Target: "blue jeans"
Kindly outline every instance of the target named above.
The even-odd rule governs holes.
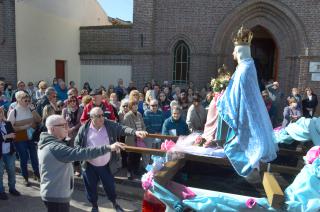
[[[83,173],[83,178],[85,186],[88,201],[94,206],[97,206],[98,197],[97,192],[97,187],[99,180],[101,180],[102,184],[107,195],[109,200],[112,202],[116,202],[116,197],[114,179],[113,175],[111,173],[108,165],[99,167],[98,166],[94,166],[88,162],[87,161],[87,166],[85,171]]]
[[[15,190],[16,179],[15,172],[15,158],[16,160],[15,154],[10,155],[12,154],[6,153],[8,154],[2,154],[2,156],[0,159],[0,193],[5,191],[3,184],[4,167],[6,169],[8,176],[8,182],[9,190]]]
[[[15,147],[20,159],[20,166],[22,174],[22,175],[26,180],[28,177],[28,169],[27,167],[29,156],[31,160],[31,164],[35,175],[38,176],[39,176],[39,164],[38,160],[36,144],[34,142],[28,141],[18,141],[20,142],[15,142]]]

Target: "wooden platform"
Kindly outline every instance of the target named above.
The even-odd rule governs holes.
[[[212,164],[231,167],[231,165],[228,159],[226,158],[221,158],[209,157],[198,155],[194,155],[186,153],[184,153],[185,159],[195,161]],[[267,171],[269,167],[269,171],[294,175],[300,172],[300,169],[296,167],[285,166],[274,164],[264,164],[262,162],[260,167],[262,171]],[[133,152],[143,154],[148,154],[160,156],[165,156],[166,153],[167,152],[159,149],[154,149],[138,147],[126,146],[125,149],[128,152]]]
[[[268,164],[260,163],[260,172],[264,172],[264,176],[262,182],[266,196],[270,205],[275,208],[280,208],[284,202],[284,195],[279,184],[274,176],[271,172],[282,173],[291,175],[295,175],[300,172],[300,168],[269,163]],[[186,161],[194,161],[204,163],[212,164],[220,166],[230,167],[232,166],[228,158],[219,158],[203,156],[199,155],[195,155],[187,153],[183,153],[184,155],[183,159],[176,160],[167,162],[164,166],[155,176],[155,180],[160,184],[164,186],[172,179],[181,168],[185,165]],[[167,152],[159,149],[155,149],[136,147],[126,146],[125,149],[128,152],[133,152],[143,154],[148,154],[160,156],[165,156]],[[306,154],[306,149],[296,150],[281,148],[278,153],[278,155],[286,156],[290,156],[300,158]],[[151,138],[168,139],[176,141],[179,138],[176,136],[170,136],[155,134],[150,134],[147,137]]]

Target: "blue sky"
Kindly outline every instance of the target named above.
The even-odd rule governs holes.
[[[102,7],[106,12],[108,15],[114,18],[118,18],[122,19],[126,21],[131,21],[132,23],[133,15],[133,0],[98,0],[98,1]]]

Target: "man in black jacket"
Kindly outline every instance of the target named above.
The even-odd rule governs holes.
[[[143,138],[148,134],[144,131],[137,131],[133,129],[119,124],[104,118],[102,109],[99,107],[93,107],[90,112],[90,120],[85,123],[80,129],[75,139],[75,146],[84,148],[87,147],[98,147],[104,145],[111,145],[117,141],[120,136],[135,136]],[[98,199],[97,190],[97,185],[100,179],[109,199],[112,203],[115,210],[118,212],[124,210],[116,203],[116,197],[114,181],[113,175],[111,174],[109,166],[109,162],[113,159],[112,155],[109,153],[92,160],[84,161],[82,164],[83,174],[83,178],[86,190],[88,200],[92,205],[92,212],[98,212],[98,207],[97,203]]]
[[[45,106],[50,104],[55,108],[53,109],[57,110],[56,106],[57,98],[57,94],[56,90],[52,87],[48,87],[45,92],[45,94],[42,98],[38,100],[36,107],[36,110],[39,115],[42,116],[42,113]]]

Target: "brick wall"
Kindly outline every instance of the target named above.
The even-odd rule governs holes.
[[[316,93],[320,94],[320,82],[311,82],[311,75],[308,71],[310,61],[320,61],[320,42],[319,38],[320,30],[320,12],[319,14],[320,1],[315,0],[305,1],[279,0],[227,0],[223,1],[217,0],[134,0],[134,6],[133,25],[131,31],[131,41],[129,45],[131,49],[133,72],[133,78],[140,87],[144,82],[153,78],[160,81],[172,79],[173,65],[173,49],[178,40],[184,40],[190,48],[190,80],[194,81],[196,85],[204,86],[216,73],[217,68],[225,63],[234,69],[234,63],[232,59],[233,44],[231,40],[231,34],[243,24],[248,27],[262,26],[270,32],[278,48],[278,71],[277,78],[287,96],[291,87],[296,86],[302,89],[307,86],[312,86]],[[103,47],[99,44],[96,49],[109,49],[110,47]],[[105,31],[101,34],[111,35]],[[126,48],[120,44],[119,49]],[[94,36],[88,40],[98,38]],[[110,44],[115,49],[116,45]]]
[[[80,54],[127,54],[132,51],[131,38],[131,33],[132,27],[126,25],[124,26],[100,26],[80,27]]]
[[[16,53],[16,48],[15,25],[15,0],[0,0],[0,77],[5,78],[7,82],[16,83],[17,79],[17,74]]]

